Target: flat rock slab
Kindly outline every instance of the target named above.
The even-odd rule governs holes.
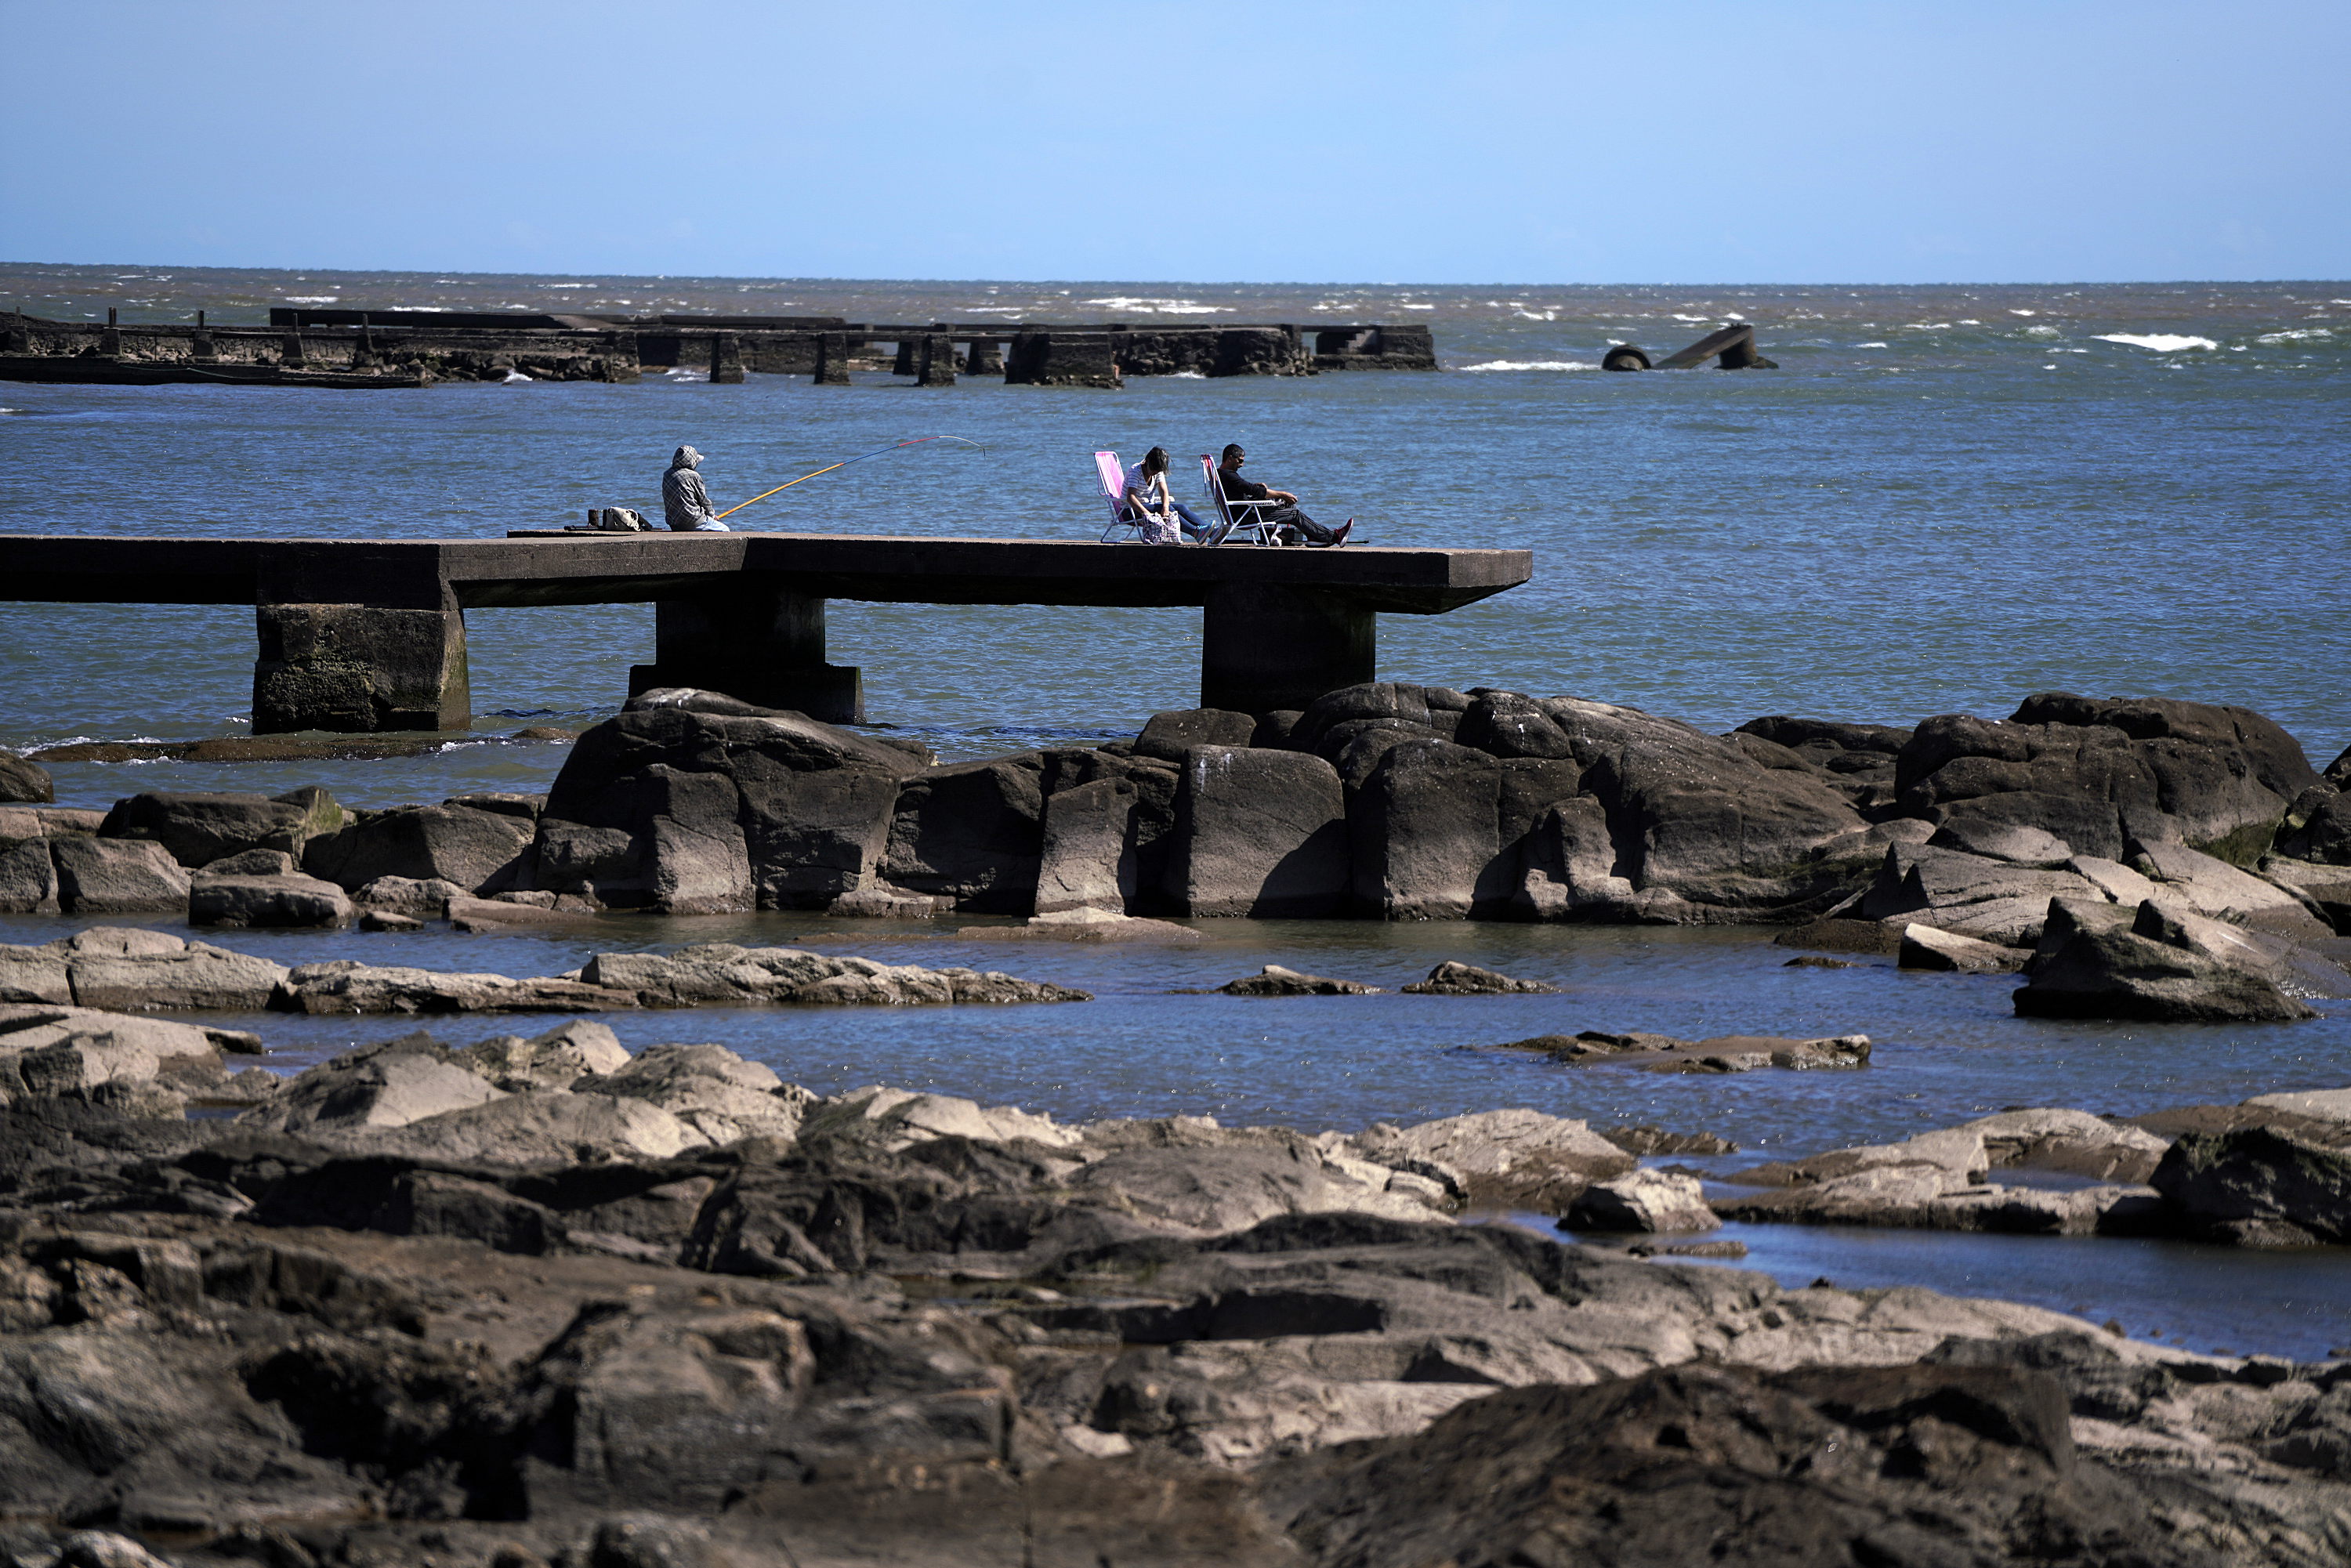
[[[1715,1073],[1776,1068],[1796,1071],[1855,1068],[1868,1064],[1872,1043],[1865,1034],[1802,1040],[1782,1037],[1727,1036],[1692,1041],[1657,1033],[1637,1031],[1617,1034],[1588,1030],[1574,1035],[1545,1035],[1503,1044],[1494,1049],[1541,1052],[1558,1061],[1577,1065],[1625,1064],[1649,1071]]]

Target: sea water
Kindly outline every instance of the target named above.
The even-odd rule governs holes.
[[[1101,531],[1090,454],[1167,446],[1186,497],[1200,454],[1242,442],[1251,471],[1374,543],[1531,548],[1532,582],[1446,617],[1381,617],[1384,676],[1624,702],[1720,730],[1768,712],[1907,725],[1939,711],[2003,716],[2027,693],[2055,689],[2241,703],[2283,722],[2322,765],[2351,740],[2351,566],[2341,485],[2351,454],[2351,284],[1810,289],[1312,288],[310,275],[0,266],[0,307],[70,319],[263,320],[270,304],[841,315],[853,320],[1426,323],[1447,371],[1134,382],[1117,392],[1005,387],[990,377],[925,390],[871,373],[846,390],[754,374],[740,387],[653,374],[636,385],[517,382],[391,392],[0,385],[0,531],[330,538],[491,537],[624,504],[655,515],[668,452],[693,443],[718,506],[904,435],[956,434],[793,487],[736,520],[791,530],[1088,538]],[[2351,1082],[2351,1004],[2292,1025],[2153,1026],[2017,1020],[2002,978],[1788,967],[1762,934],[1432,924],[1206,922],[1198,947],[1097,947],[996,939],[977,921],[926,934],[776,915],[608,922],[592,937],[207,934],[286,962],[338,956],[517,974],[557,973],[600,948],[737,939],[1010,970],[1095,991],[1086,1006],[823,1014],[723,1009],[617,1018],[623,1040],[724,1042],[822,1091],[881,1081],[1024,1104],[1064,1117],[1174,1113],[1344,1129],[1507,1105],[1731,1136],[1755,1159],[1895,1137],[2021,1104],[2125,1113]],[[957,758],[1130,735],[1152,711],[1196,702],[1197,612],[833,603],[831,657],[863,667],[871,715]],[[1790,1278],[1974,1290],[2087,1310],[2207,1347],[2316,1354],[2351,1341],[2351,1253],[2327,1248],[2280,1260],[2149,1244],[1752,1229],[1757,1262]],[[611,713],[653,642],[649,607],[469,612],[477,737],[389,761],[57,764],[60,800],[96,807],[143,789],[271,789],[314,782],[371,807],[486,789],[545,789],[567,746],[499,739],[528,725],[580,727]],[[243,734],[254,645],[250,612],[225,607],[0,605],[0,746]],[[1494,1046],[1581,1029],[1872,1035],[1868,1070],[1701,1077],[1562,1066]],[[1597,372],[1614,341],[1668,353],[1732,319],[1752,321],[1777,371]],[[1188,995],[1272,961],[1377,983],[1390,995],[1276,1003]],[[1394,993],[1445,956],[1559,982],[1563,996],[1458,999]],[[399,1025],[270,1016],[250,1020],[293,1067]],[[5,918],[0,941],[44,940],[73,923]],[[456,1040],[554,1019],[439,1025]]]

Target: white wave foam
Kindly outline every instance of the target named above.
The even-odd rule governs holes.
[[[1949,322],[1940,323],[1916,323],[1907,324],[1905,329],[1929,330],[1938,330],[1948,329],[1954,324]]]
[[[517,370],[509,369],[503,379],[504,383],[530,382],[535,379]]]
[[[301,306],[317,306],[330,305],[338,302],[340,296],[315,296],[311,297],[285,297],[287,304]]]
[[[1534,312],[1520,308],[1513,312],[1519,317],[1531,320],[1549,322],[1556,320],[1558,313],[1555,309],[1540,312]]]
[[[1675,320],[1688,323],[1704,323],[1711,319],[1706,316],[1674,313],[1669,318]]]
[[[1879,341],[1872,341],[1855,344],[1854,348],[1865,350],[1885,349],[1890,347],[1886,342]]]
[[[1170,373],[1169,379],[1207,379],[1205,373],[1196,371],[1186,370]]]
[[[2330,329],[2290,329],[2262,335],[2255,341],[2262,343],[2273,343],[2329,338],[2333,335]]]
[[[1464,372],[1518,371],[1570,371],[1596,370],[1600,368],[1596,362],[1572,361],[1515,361],[1499,360],[1459,367]]]
[[[28,411],[13,407],[0,406],[0,416],[25,413]]]
[[[2052,338],[2061,336],[2060,330],[2053,327],[2043,325],[2037,325],[2025,329],[2027,336]]]
[[[2026,308],[2011,308],[2008,313],[2018,317],[2030,318],[2039,314],[2036,310]]]
[[[1233,308],[1207,305],[1192,299],[1127,297],[1110,297],[1086,299],[1079,303],[1102,306],[1113,309],[1143,314],[1192,315],[1231,312]]]
[[[1433,304],[1405,302],[1398,304],[1398,308],[1413,310],[1434,310],[1437,308]]]
[[[2117,333],[2093,335],[2099,340],[2141,347],[2159,352],[2170,352],[2191,349],[2217,350],[2219,346],[2214,340],[2203,337],[2168,334],[2137,334]]]

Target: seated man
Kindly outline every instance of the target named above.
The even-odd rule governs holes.
[[[1217,473],[1218,485],[1228,501],[1271,500],[1280,504],[1273,509],[1260,514],[1278,525],[1297,530],[1313,546],[1333,546],[1343,544],[1353,528],[1353,518],[1335,530],[1316,523],[1298,509],[1296,495],[1241,477],[1238,471],[1245,459],[1245,450],[1236,443],[1223,448]]]
[[[662,483],[665,520],[672,531],[732,531],[713,514],[711,500],[696,469],[703,457],[692,445],[678,446]]]

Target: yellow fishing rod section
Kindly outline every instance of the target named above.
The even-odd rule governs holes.
[[[979,449],[980,444],[960,437],[936,435],[902,440],[799,476],[761,493],[715,516],[719,521],[751,505],[799,483],[866,460],[914,445],[936,442],[950,442]]]

